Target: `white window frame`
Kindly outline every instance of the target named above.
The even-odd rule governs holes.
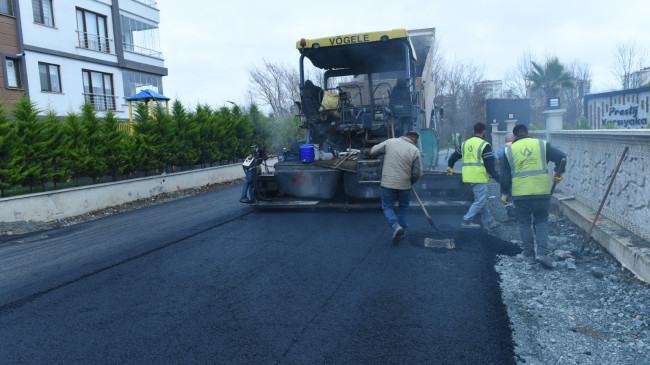
[[[110,53],[110,40],[108,37],[109,28],[108,27],[108,17],[105,15],[97,13],[82,8],[76,7],[77,27],[77,31],[79,35],[79,47],[106,53]]]
[[[1,14],[5,14],[10,16],[14,16],[13,7],[13,0],[0,0],[0,12]]]
[[[95,110],[117,110],[117,96],[115,95],[114,82],[114,74],[84,69],[82,71],[82,80],[84,91],[84,100],[94,105]],[[101,89],[101,94],[94,92],[98,89]],[[94,85],[99,82],[102,86]]]
[[[62,92],[61,79],[60,69],[60,65],[53,64],[41,62],[39,62],[39,77],[41,85],[41,91],[47,92],[60,93]],[[46,72],[44,74],[46,78],[45,80],[42,78],[41,67],[44,67]],[[51,74],[55,70],[55,75]],[[56,86],[57,90],[53,87]],[[44,86],[44,80],[46,83]]]
[[[19,58],[5,56],[3,59],[3,70],[5,82],[5,87],[9,89],[23,89],[21,71],[21,63]]]

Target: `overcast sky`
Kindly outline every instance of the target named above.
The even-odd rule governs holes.
[[[299,56],[294,44],[301,38],[318,38],[336,35],[403,28],[408,29],[434,28],[444,57],[448,60],[460,60],[483,68],[485,80],[503,80],[507,72],[515,68],[519,59],[528,52],[542,62],[546,55],[556,55],[565,66],[577,62],[589,65],[592,77],[592,93],[619,88],[612,73],[617,43],[634,41],[639,48],[650,52],[650,0],[544,0],[540,1],[512,0],[455,0],[377,0],[373,1],[355,0],[300,1],[288,0],[265,1],[257,0],[157,0],[160,16],[160,30],[161,46],[169,76],[163,78],[164,93],[168,97],[181,100],[185,106],[192,107],[199,103],[215,107],[228,106],[227,100],[247,105],[248,73],[252,66],[261,66],[264,60],[297,68]]]

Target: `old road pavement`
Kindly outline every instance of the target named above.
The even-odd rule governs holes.
[[[240,185],[227,188],[68,227],[25,235],[0,237],[0,357],[2,363],[173,363],[302,364],[323,363],[346,364],[515,364],[508,318],[500,296],[497,273],[493,269],[496,254],[514,254],[513,248],[479,230],[458,232],[459,216],[429,209],[446,238],[455,238],[456,249],[441,254],[423,246],[424,237],[436,237],[418,206],[412,207],[410,232],[398,246],[391,245],[390,232],[380,211],[302,211],[258,212],[238,202]]]

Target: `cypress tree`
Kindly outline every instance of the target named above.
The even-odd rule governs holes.
[[[217,141],[219,141],[218,152],[220,157],[230,160],[235,160],[236,148],[239,139],[237,135],[233,120],[230,116],[230,110],[223,106],[215,116],[214,121],[216,128]]]
[[[296,133],[288,133],[291,135],[288,139],[280,141],[275,141],[272,139],[273,127],[269,118],[263,114],[255,104],[251,104],[248,115],[254,127],[253,134],[253,138],[254,144],[267,147],[273,150],[284,147],[289,145]]]
[[[176,126],[171,117],[160,104],[156,104],[154,111],[155,118],[154,119],[155,132],[158,136],[158,140],[159,144],[156,148],[158,155],[157,160],[161,161],[161,165],[167,172],[173,163],[175,152],[175,139],[176,133],[175,128]]]
[[[223,135],[220,133],[218,124],[213,111],[209,106],[197,105],[195,115],[195,119],[200,131],[201,161],[201,167],[206,167],[209,161],[211,166],[213,162],[223,157],[219,154],[220,141],[223,141]]]
[[[85,130],[82,125],[79,115],[75,113],[69,113],[65,119],[65,131],[68,142],[68,148],[65,160],[63,162],[67,170],[77,184],[80,178],[85,176],[86,166],[91,163],[92,159],[89,153]]]
[[[200,135],[199,129],[195,118],[187,113],[180,101],[175,100],[172,105],[172,117],[175,127],[174,150],[176,151],[173,163],[182,166],[184,170],[187,166],[191,167],[198,162],[200,154],[200,145],[199,141]]]
[[[156,131],[155,122],[149,113],[149,109],[146,103],[139,101],[136,105],[136,115],[135,119],[137,123],[133,126],[135,143],[134,147],[135,151],[134,155],[136,163],[135,165],[138,170],[143,170],[146,176],[149,176],[149,172],[160,168],[161,163],[158,159],[159,153],[156,148],[160,146],[159,135]]]
[[[15,109],[12,113],[17,120],[17,133],[22,142],[19,145],[15,146],[15,150],[21,178],[20,184],[24,186],[28,186],[31,194],[34,186],[41,181],[41,177],[43,170],[43,159],[45,158],[46,138],[44,132],[45,126],[43,122],[39,121],[37,116],[39,112],[35,104],[26,98],[23,98],[15,103]]]
[[[255,127],[249,115],[242,112],[240,108],[235,106],[229,116],[233,121],[233,125],[237,139],[236,151],[235,155],[239,157],[246,157],[250,152],[250,146],[255,145],[266,148],[268,150],[271,146],[266,145],[263,139],[256,135],[255,131]]]
[[[16,146],[20,145],[20,141],[17,134],[16,121],[15,119],[9,119],[7,116],[7,112],[2,103],[0,103],[0,196],[6,196],[6,190],[17,184],[21,180],[20,171],[16,164],[16,157],[13,152],[16,151]]]
[[[85,172],[87,177],[92,177],[94,184],[100,178],[109,173],[104,150],[106,149],[105,140],[103,135],[103,128],[101,119],[97,116],[93,105],[89,103],[82,104],[81,123],[85,130],[86,136],[85,142],[91,158],[88,164],[85,165]]]
[[[108,111],[103,119],[102,128],[102,139],[104,146],[103,150],[105,163],[113,181],[117,181],[118,174],[123,173],[126,169],[128,164],[127,147],[128,132],[119,129],[119,124],[120,122],[112,111]]]
[[[55,187],[57,182],[67,181],[68,177],[66,166],[62,161],[66,161],[67,147],[67,141],[64,126],[56,115],[54,111],[50,109],[43,120],[44,126],[45,142],[42,164],[43,169],[41,179],[43,186],[43,191],[46,191],[46,182],[53,182]]]

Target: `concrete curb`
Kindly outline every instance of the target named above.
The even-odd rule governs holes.
[[[25,221],[42,222],[49,222],[76,216],[133,201],[152,197],[159,194],[237,180],[246,177],[240,163],[209,168],[174,173],[80,187],[6,198],[0,198],[0,221],[5,223]]]
[[[625,267],[641,280],[650,284],[650,249],[647,244],[641,237],[636,237],[629,231],[601,215],[592,232],[592,238],[597,241]],[[552,204],[556,205],[562,213],[578,226],[588,232],[596,212],[588,208],[576,200],[565,194],[556,192],[552,198]]]

